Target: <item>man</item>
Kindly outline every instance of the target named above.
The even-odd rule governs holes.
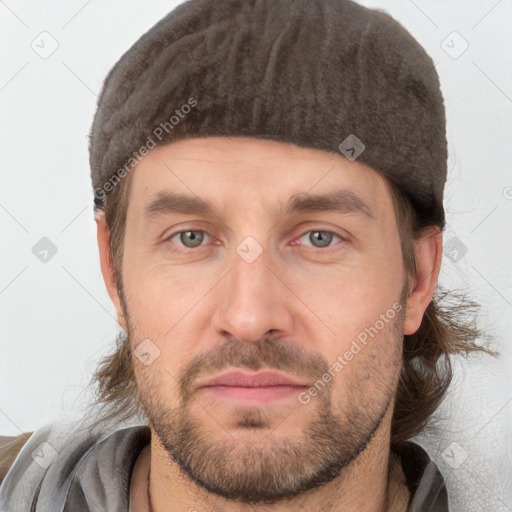
[[[452,377],[448,354],[479,349],[477,329],[459,325],[439,307],[436,289],[442,255],[443,191],[446,175],[445,114],[439,83],[432,61],[407,31],[389,16],[345,0],[221,0],[193,0],[179,6],[134,44],[107,76],[91,131],[90,156],[101,270],[123,331],[115,354],[105,359],[95,375],[104,417],[70,433],[57,426],[43,428],[17,443],[0,494],[1,510],[74,511],[342,511],[448,511],[449,501],[443,477],[425,451],[409,439],[422,431],[444,396]],[[105,426],[109,422],[140,417],[145,424],[124,428]]]

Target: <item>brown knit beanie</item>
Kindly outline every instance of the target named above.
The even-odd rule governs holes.
[[[369,9],[347,0],[190,0],[181,4],[141,37],[117,62],[105,79],[90,134],[90,167],[96,208],[102,208],[110,191],[154,146],[185,138],[209,136],[241,136],[273,140],[344,155],[368,165],[392,181],[411,199],[422,224],[434,224],[444,228],[443,190],[446,178],[447,152],[444,105],[438,77],[431,58],[403,26],[382,11]]]

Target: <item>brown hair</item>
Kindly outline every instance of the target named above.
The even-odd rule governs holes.
[[[404,335],[402,362],[391,429],[391,448],[398,447],[405,441],[417,435],[427,428],[435,431],[435,424],[428,425],[430,419],[445,397],[453,376],[450,356],[457,354],[466,356],[474,352],[482,352],[496,356],[496,352],[488,348],[490,337],[479,329],[476,323],[476,318],[479,308],[478,304],[470,299],[463,293],[445,290],[442,286],[437,285],[433,298],[426,310],[419,328],[413,335]],[[401,242],[404,266],[407,279],[416,275],[414,241],[422,237],[432,226],[422,221],[408,199],[395,184],[390,182],[395,211]]]
[[[403,362],[397,390],[391,429],[391,448],[397,448],[404,442],[420,433],[426,428],[435,429],[435,425],[427,424],[444,398],[453,376],[449,355],[467,355],[473,352],[483,352],[493,355],[498,355],[479,342],[491,340],[476,325],[477,304],[461,293],[444,290],[438,285],[433,298],[426,310],[420,327],[416,333],[404,336],[403,353]],[[101,406],[95,425],[113,420],[124,421],[137,418],[147,422],[140,399],[133,369],[130,341],[123,331],[117,338],[115,351],[102,359],[90,382],[97,386],[94,405]],[[125,305],[122,283],[122,259],[128,197],[132,175],[128,175],[123,182],[114,188],[105,205],[105,219],[110,235],[110,255],[113,265],[118,293]],[[423,224],[407,196],[389,180],[401,242],[406,278],[416,275],[414,244],[431,226]]]

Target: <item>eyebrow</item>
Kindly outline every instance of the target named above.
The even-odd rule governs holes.
[[[366,201],[352,191],[344,189],[324,194],[316,194],[300,193],[291,197],[286,205],[280,204],[278,208],[272,208],[271,213],[276,217],[282,217],[297,212],[305,213],[324,212],[357,213],[374,219],[374,212]],[[180,214],[215,214],[216,208],[214,204],[208,200],[180,193],[168,192],[159,192],[156,197],[145,206],[143,212],[143,218],[150,220],[163,216],[175,213]]]
[[[305,212],[309,213],[320,212],[326,212],[353,213],[362,214],[370,218],[374,218],[373,210],[365,200],[351,190],[343,189],[324,194],[316,194],[301,193],[291,197],[284,210],[281,204],[281,208],[273,213],[280,217],[288,215],[295,212]]]
[[[179,193],[163,192],[159,192],[155,198],[144,207],[143,216],[146,219],[153,219],[165,215],[174,213],[189,214],[206,214],[210,213],[214,210],[214,206],[208,200]]]

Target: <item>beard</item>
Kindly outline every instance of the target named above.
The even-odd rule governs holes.
[[[285,407],[224,407],[218,422],[214,415],[222,405],[202,400],[194,383],[198,376],[209,376],[228,367],[240,367],[256,370],[264,368],[286,371],[293,375],[310,377],[313,383],[329,370],[328,361],[316,354],[307,354],[299,347],[268,336],[251,343],[242,343],[232,339],[210,351],[199,354],[174,379],[163,367],[139,369],[135,364],[135,373],[142,405],[149,423],[170,458],[190,480],[207,491],[228,500],[249,504],[273,504],[292,498],[341,478],[372,440],[393,403],[396,387],[396,377],[400,367],[403,336],[403,315],[399,314],[389,325],[388,337],[375,340],[379,357],[363,354],[377,350],[370,343],[353,359],[351,373],[344,374],[344,368],[306,406],[298,403],[288,412]],[[278,431],[279,425],[299,407],[310,418],[298,436],[285,436]],[[178,401],[175,407],[169,407],[169,378],[178,386]],[[332,384],[338,379],[344,379],[343,396],[335,400]],[[128,338],[133,343],[135,331],[129,324]]]

